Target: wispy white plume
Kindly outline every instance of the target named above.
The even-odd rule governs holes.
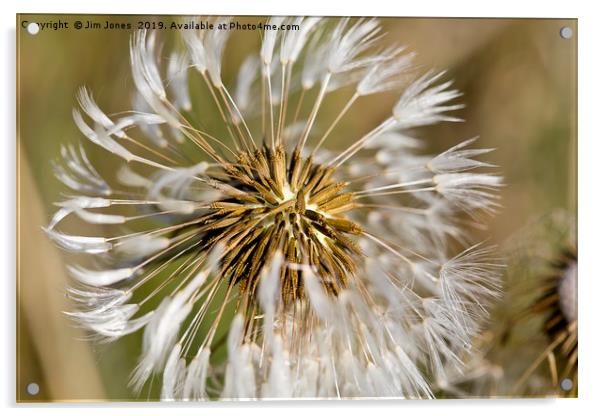
[[[463,108],[463,104],[442,105],[460,96],[460,92],[456,90],[447,90],[451,84],[451,80],[435,86],[432,85],[445,73],[443,72],[433,75],[430,71],[408,86],[398,101],[393,110],[394,117],[397,123],[396,127],[400,129],[405,129],[434,124],[443,121],[462,121],[459,118],[447,115],[444,113]]]

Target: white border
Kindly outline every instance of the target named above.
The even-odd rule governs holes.
[[[23,0],[16,4],[2,3],[2,31],[0,77],[2,96],[0,118],[3,135],[1,142],[3,198],[0,204],[0,229],[3,235],[0,250],[0,261],[5,271],[0,278],[4,286],[0,303],[2,308],[0,352],[0,404],[19,414],[45,411],[51,414],[69,415],[143,412],[147,415],[162,415],[173,410],[160,406],[146,406],[141,410],[135,410],[135,404],[117,407],[52,405],[46,406],[18,406],[14,405],[15,379],[14,348],[15,207],[15,13],[37,12],[46,13],[210,14],[356,15],[478,17],[553,17],[578,18],[579,55],[579,229],[581,286],[579,291],[581,362],[579,378],[580,400],[498,400],[415,402],[353,402],[337,403],[307,402],[282,404],[277,402],[237,404],[211,404],[192,406],[176,406],[178,414],[199,414],[207,412],[244,412],[248,414],[304,414],[322,411],[364,414],[374,407],[376,412],[383,413],[457,414],[504,415],[528,411],[550,415],[580,414],[599,407],[596,399],[602,395],[598,390],[602,369],[600,365],[601,325],[599,321],[602,290],[602,274],[599,268],[600,254],[595,251],[602,236],[599,171],[602,135],[600,75],[602,71],[599,42],[602,37],[600,15],[595,12],[595,1],[549,1],[535,3],[522,0],[506,0],[494,2],[460,0],[446,1],[423,0],[400,2],[377,0],[330,2],[323,0],[300,0],[293,3],[280,0],[215,0],[211,1],[187,0],[146,0],[140,4],[135,1],[109,0],[76,3],[68,0],[54,0],[50,2]]]

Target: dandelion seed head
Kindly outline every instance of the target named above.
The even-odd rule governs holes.
[[[439,155],[420,155],[422,141],[405,130],[460,118],[453,114],[463,107],[455,101],[460,95],[440,73],[413,77],[412,54],[397,46],[382,47],[384,36],[376,19],[341,19],[333,25],[323,19],[274,17],[268,23],[298,25],[299,31],[265,30],[260,48],[244,60],[232,86],[221,77],[222,57],[228,53],[226,31],[183,30],[184,47],[159,58],[160,38],[155,32],[135,32],[129,46],[135,91],[132,110],[107,115],[84,87],[79,92],[72,118],[86,140],[124,163],[115,173],[115,184],[87,159],[85,147],[65,146],[53,168],[59,180],[78,194],[61,202],[45,231],[62,249],[79,254],[81,263],[68,266],[75,286],[68,291],[76,309],[67,313],[81,326],[107,341],[143,329],[143,349],[129,385],[139,392],[153,376],[162,376],[162,400],[197,400],[209,398],[342,397],[433,397],[429,380],[445,383],[448,367],[460,368],[459,351],[465,350],[487,314],[488,302],[498,294],[499,264],[491,248],[470,243],[468,223],[477,223],[478,213],[493,214],[498,207],[496,190],[501,184],[501,177],[482,171],[494,165],[476,159],[490,151],[468,148],[475,140],[466,141]],[[400,90],[399,101],[382,122],[342,142],[342,150],[331,145],[348,111],[366,96]],[[204,83],[216,114],[212,123],[196,122],[208,112],[199,109],[188,79],[194,75]],[[323,105],[332,92],[354,84],[352,98],[333,115],[325,113]],[[69,216],[87,224],[103,224],[104,235],[71,235],[63,224]],[[216,365],[214,352],[225,346],[228,359]],[[450,239],[466,247],[459,255],[451,250]]]
[[[544,274],[538,276],[544,289],[541,295],[537,297],[527,311],[529,317],[544,317],[545,321],[541,328],[548,335],[551,350],[556,356],[560,364],[565,366],[564,372],[571,380],[576,381],[578,354],[578,341],[577,337],[578,325],[577,289],[578,283],[578,262],[576,246],[569,242],[569,246],[555,253],[555,258],[550,258]]]

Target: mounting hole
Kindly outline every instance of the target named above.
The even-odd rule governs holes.
[[[35,35],[39,32],[40,28],[38,24],[34,22],[30,22],[27,26],[27,30],[31,35]]]
[[[562,380],[560,384],[561,389],[565,391],[569,391],[572,389],[573,385],[572,379],[566,378]]]
[[[562,27],[560,31],[560,36],[564,39],[568,39],[572,38],[573,34],[573,30],[570,27],[566,26],[564,27]]]
[[[27,392],[29,395],[34,396],[38,394],[40,390],[39,385],[36,383],[29,383],[26,388]]]

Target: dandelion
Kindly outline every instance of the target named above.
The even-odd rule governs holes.
[[[545,316],[543,329],[550,339],[549,345],[545,350],[545,354],[555,371],[555,379],[554,384],[558,384],[565,391],[576,394],[577,384],[578,352],[578,315],[577,300],[578,268],[576,247],[570,247],[559,253],[553,264],[551,275],[546,278],[541,290],[544,292],[531,308],[531,313]],[[570,380],[570,384],[562,384],[562,380]]]
[[[504,249],[509,260],[507,272],[504,280],[507,288],[503,302],[498,302],[492,312],[494,317],[473,340],[478,350],[465,354],[464,368],[448,371],[446,379],[437,383],[436,390],[447,397],[476,397],[489,396],[508,397],[561,396],[576,397],[578,388],[578,315],[577,300],[578,268],[575,219],[573,215],[561,209],[557,209],[531,221],[507,241]]]
[[[506,338],[514,337],[520,341],[527,342],[533,345],[529,365],[520,369],[512,383],[511,394],[524,393],[542,395],[553,395],[576,397],[578,388],[578,257],[576,239],[576,221],[573,215],[563,210],[555,210],[532,223],[529,232],[539,238],[528,244],[524,260],[520,257],[512,262],[516,264],[508,271],[518,274],[515,278],[525,281],[527,295],[514,295],[521,302],[514,307],[518,312],[511,315],[510,326]],[[520,335],[521,328],[528,328],[527,334]]]
[[[337,22],[314,18],[271,18],[269,24],[298,24],[299,31],[265,31],[260,50],[243,62],[234,90],[222,80],[221,66],[229,31],[183,31],[184,49],[159,60],[157,34],[138,31],[132,37],[130,48],[132,74],[136,89],[133,110],[110,116],[102,111],[86,88],[80,90],[73,120],[86,138],[123,162],[114,179],[90,162],[83,147],[64,147],[62,161],[55,164],[56,177],[78,194],[63,201],[45,231],[64,250],[77,253],[82,264],[69,266],[75,283],[68,293],[77,308],[68,314],[100,340],[110,341],[139,330],[144,330],[142,353],[130,384],[139,392],[155,374],[162,377],[161,397],[166,400],[196,400],[208,398],[345,397],[433,397],[429,379],[445,379],[448,364],[461,369],[460,351],[466,351],[486,314],[488,302],[497,295],[499,266],[492,248],[470,243],[470,225],[478,212],[493,213],[498,206],[496,192],[502,178],[491,173],[475,172],[492,166],[473,158],[490,151],[469,149],[469,140],[438,156],[416,155],[421,140],[409,137],[407,129],[460,118],[449,114],[462,106],[452,102],[461,94],[445,82],[438,84],[444,73],[428,73],[412,81],[413,55],[402,48],[381,48],[383,36],[377,19],[342,19]],[[346,138],[343,149],[335,150],[333,136],[348,110],[365,96],[399,90],[401,98],[381,123],[357,137]],[[224,128],[211,130],[204,109],[198,108],[187,80],[192,76],[200,78]],[[102,236],[74,235],[64,231],[67,216],[102,226]],[[333,91],[350,91],[352,97],[334,118],[324,112],[322,106]],[[227,361],[217,363],[215,351],[226,349]],[[329,127],[320,135],[317,120]],[[465,245],[459,254],[450,248]]]
[[[572,238],[562,246],[553,248],[553,253],[544,259],[544,264],[531,265],[533,276],[535,298],[525,305],[513,319],[513,325],[525,324],[537,322],[540,330],[531,337],[543,336],[544,340],[535,357],[527,368],[523,369],[513,387],[513,394],[529,387],[528,380],[536,375],[538,370],[551,375],[551,379],[537,390],[535,394],[555,394],[573,397],[577,395],[578,381],[578,303],[577,295],[578,277],[578,265],[577,248]],[[575,226],[569,216],[569,226]]]

